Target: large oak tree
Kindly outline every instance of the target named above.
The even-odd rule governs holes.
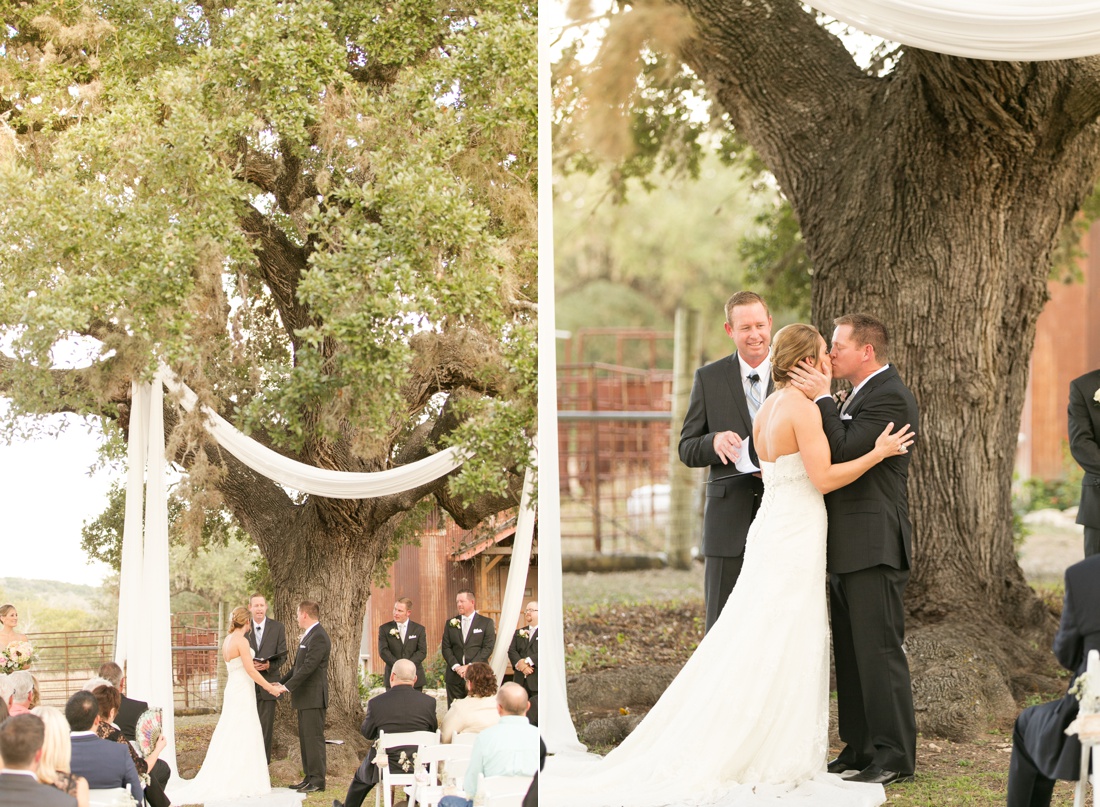
[[[516,502],[535,421],[536,125],[535,8],[519,0],[470,3],[373,0],[24,0],[0,4],[0,330],[5,335],[0,386],[12,402],[10,428],[40,413],[72,410],[128,429],[129,383],[165,361],[216,411],[287,456],[331,470],[376,471],[417,460],[449,444],[465,443],[478,454],[460,473],[404,493],[368,500],[332,500],[289,492],[219,451],[170,401],[170,454],[188,474],[192,506],[224,506],[258,545],[269,566],[279,616],[295,631],[293,606],[302,599],[319,599],[333,644],[331,721],[350,727],[361,718],[356,674],[362,617],[372,579],[416,526],[417,503],[434,500],[465,527]]]
[[[909,486],[916,552],[907,598],[916,698],[924,730],[964,735],[990,710],[1004,712],[1034,680],[1054,622],[1024,580],[1014,553],[1010,485],[1036,322],[1046,300],[1053,251],[1100,173],[1100,57],[1038,63],[982,61],[905,48],[893,52],[891,70],[863,70],[830,25],[795,0],[677,0],[672,6],[641,2],[612,12],[602,52],[586,72],[569,51],[558,67],[557,109],[562,160],[576,159],[581,119],[599,112],[601,141],[632,140],[641,146],[622,163],[620,176],[647,171],[671,141],[697,140],[689,95],[697,90],[711,102],[711,118],[723,120],[767,165],[796,214],[813,269],[813,319],[826,335],[841,312],[868,311],[887,321],[893,333],[893,361],[916,394],[922,412]],[[624,124],[616,137],[606,123],[618,119]]]

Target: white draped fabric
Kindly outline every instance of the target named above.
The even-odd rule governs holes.
[[[535,489],[535,478],[530,466],[525,474],[510,564],[497,632],[497,639],[489,662],[496,675],[498,684],[502,681],[508,662],[508,649],[520,614],[533,545],[533,535],[536,512],[533,500]]]
[[[807,5],[868,33],[909,46],[951,55],[985,60],[1036,61],[1076,58],[1100,53],[1100,4],[1094,0],[807,0]]]
[[[152,384],[133,384],[128,473],[115,660],[126,670],[129,694],[164,708],[164,731],[174,738],[173,689],[168,563],[168,533],[165,447],[163,417],[163,392],[166,385],[191,412],[198,397],[163,366]],[[283,485],[327,498],[370,498],[415,489],[456,469],[470,454],[452,447],[418,462],[376,473],[348,473],[315,468],[282,456],[248,438],[209,408],[203,407],[205,425],[218,444],[249,467]],[[532,472],[527,472],[500,621],[508,636],[518,620],[531,554],[535,513],[531,500],[534,489]],[[506,666],[508,641],[500,642],[491,659],[499,680]],[[174,746],[170,743],[160,757],[175,768]]]

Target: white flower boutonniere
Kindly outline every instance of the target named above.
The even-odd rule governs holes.
[[[400,631],[397,627],[393,628],[389,631],[389,635],[400,638]]]
[[[835,402],[838,407],[843,405],[847,398],[849,394],[850,390],[840,390],[835,393],[834,392],[832,396]]]
[[[1098,388],[1095,392],[1093,398],[1094,402],[1095,402],[1100,405],[1100,388]]]
[[[449,620],[448,624],[452,627],[458,628],[462,626],[459,618],[455,617]]]
[[[528,629],[519,629],[517,632],[519,636],[525,639],[528,639],[530,635]]]

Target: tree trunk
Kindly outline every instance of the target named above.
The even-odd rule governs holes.
[[[952,682],[948,657],[979,659],[1001,671],[999,691],[980,699],[983,708],[1002,712],[1035,668],[1049,662],[1049,641],[1054,621],[1027,585],[1014,556],[1010,485],[1036,322],[1046,300],[1053,247],[1095,181],[1100,165],[1096,59],[1030,64],[966,60],[912,49],[905,52],[892,74],[878,79],[859,72],[842,46],[794,2],[730,3],[684,0],[697,24],[696,37],[686,45],[687,60],[704,79],[733,122],[769,165],[796,211],[814,270],[812,298],[815,322],[829,340],[836,315],[863,311],[880,317],[891,331],[891,361],[914,392],[921,414],[909,485],[915,551],[907,599],[911,627],[909,645],[921,730],[961,737],[979,725],[982,716],[960,725],[952,705],[962,694],[983,690],[976,673],[967,683]]]

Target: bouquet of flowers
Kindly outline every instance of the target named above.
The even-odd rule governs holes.
[[[0,673],[9,674],[29,668],[37,657],[37,653],[29,641],[10,643],[5,650],[0,650]]]

